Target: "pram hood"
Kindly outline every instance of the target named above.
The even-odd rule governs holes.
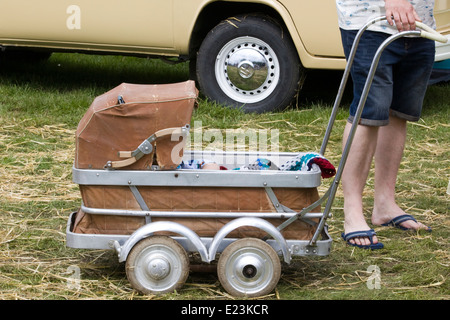
[[[93,102],[79,123],[76,133],[76,153],[74,167],[81,169],[102,169],[108,161],[120,161],[119,152],[135,150],[141,143],[157,131],[168,128],[182,127],[190,124],[193,108],[196,104],[198,94],[194,80],[171,84],[148,85],[123,83],[115,88],[95,98]],[[175,169],[178,164],[176,159],[172,159],[171,154],[173,149],[181,141],[171,141],[171,137],[166,137],[157,142],[156,151],[156,157],[157,163],[161,169]],[[143,157],[135,163],[123,168],[129,170],[143,170],[150,169],[153,163],[154,153],[156,143],[152,142],[153,152]]]

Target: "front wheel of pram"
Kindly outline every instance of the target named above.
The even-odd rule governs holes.
[[[126,263],[126,273],[129,281],[134,289],[144,294],[162,294],[171,292],[182,287],[188,277],[189,271],[189,259],[185,250],[178,242],[167,236],[151,236],[142,240],[135,245],[128,256]]]
[[[245,238],[237,240],[224,249],[218,261],[217,271],[219,280],[226,291],[232,295],[238,297],[256,297],[266,295],[273,291],[279,281],[281,273],[281,265],[279,257],[273,248],[268,244],[260,239],[250,238]]]

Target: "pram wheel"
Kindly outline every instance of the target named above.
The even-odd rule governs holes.
[[[225,290],[233,296],[244,297],[254,297],[266,295],[272,291],[276,286],[279,280],[281,273],[281,265],[279,257],[273,248],[268,244],[260,239],[248,238],[244,238],[235,241],[225,248],[218,261],[217,273],[220,281]]]
[[[126,273],[129,281],[134,289],[144,294],[162,294],[171,292],[183,286],[189,274],[189,259],[187,254],[183,247],[177,242],[171,238],[166,236],[151,236],[142,240],[135,245],[128,256],[126,263]]]

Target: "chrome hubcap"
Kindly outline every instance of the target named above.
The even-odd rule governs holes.
[[[170,272],[170,264],[168,260],[161,256],[157,256],[155,257],[151,257],[148,259],[147,268],[146,272],[149,277],[155,280],[161,280],[167,277]]]
[[[226,72],[228,76],[229,85],[235,86],[239,90],[252,92],[263,86],[267,79],[269,67],[268,62],[262,53],[253,49],[243,48],[245,49],[236,49],[225,62],[226,66]]]
[[[134,273],[135,271],[136,278],[143,286],[155,292],[163,291],[172,286],[178,281],[182,272],[180,258],[174,250],[164,245],[155,244],[144,249],[137,258]]]
[[[242,78],[246,79],[250,78],[255,74],[255,70],[254,65],[251,61],[241,61],[238,66],[239,74]],[[229,73],[231,68],[229,65],[228,67],[228,71]]]
[[[241,37],[232,40],[224,46],[217,57],[215,69],[216,73],[216,79],[220,87],[225,94],[234,100],[243,103],[253,103],[261,101],[269,96],[273,91],[277,85],[279,80],[279,62],[273,50],[263,41],[259,39],[251,37]]]
[[[258,248],[243,248],[235,252],[230,258],[226,265],[226,272],[227,278],[232,286],[241,292],[248,293],[257,292],[266,287],[271,282],[274,269],[270,259],[266,253]]]

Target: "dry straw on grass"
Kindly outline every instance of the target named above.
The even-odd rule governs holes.
[[[71,172],[74,154],[75,129],[63,124],[36,125],[33,119],[16,120],[0,118],[0,299],[123,299],[233,299],[221,287],[215,274],[193,272],[180,292],[162,296],[141,296],[130,287],[123,268],[112,251],[86,250],[74,250],[65,247],[65,229],[69,212],[77,209],[81,201],[78,186],[71,182]],[[413,134],[407,146],[399,177],[398,201],[405,211],[433,227],[433,233],[403,233],[396,230],[375,227],[379,237],[389,249],[378,253],[364,252],[347,247],[340,239],[342,228],[342,195],[339,189],[332,211],[334,216],[329,220],[331,237],[335,240],[330,256],[319,258],[295,258],[291,266],[286,266],[276,291],[261,299],[418,299],[449,299],[449,230],[447,185],[448,181],[450,140],[443,138],[439,130],[448,129],[449,125],[435,122],[427,123],[422,121],[411,126]],[[324,133],[326,119],[321,112],[307,109],[286,114],[249,117],[241,116],[237,121],[227,120],[237,129],[278,129],[280,134],[280,151],[317,151]],[[367,269],[371,264],[381,267],[381,290],[369,290],[366,285],[372,275]],[[340,139],[332,138],[326,156],[336,165],[340,159]],[[370,176],[364,195],[367,217],[371,214],[374,177]],[[204,120],[200,130],[221,128],[211,116],[198,113],[196,117]],[[288,119],[294,117],[301,119],[316,112],[320,114],[302,122]],[[331,180],[326,180],[318,190],[322,194],[327,190]],[[338,132],[342,131],[345,120],[338,120],[336,124]],[[74,267],[80,271],[79,282],[74,282]],[[226,129],[217,129],[224,133]]]
[[[45,201],[45,202],[74,200],[79,198],[79,194],[71,181],[71,175],[70,164],[73,160],[74,150],[73,143],[75,130],[66,129],[63,125],[46,126],[39,128],[32,126],[23,126],[19,123],[3,126],[0,135],[0,139],[5,156],[12,159],[9,164],[0,166],[0,174],[2,181],[0,188],[0,196],[2,200],[14,202],[19,201]],[[44,169],[39,169],[43,159],[51,159],[55,164]],[[32,136],[41,138],[41,142],[31,139],[22,140],[18,138]],[[43,147],[34,152],[32,144]],[[58,139],[54,142],[48,142],[48,138]],[[61,173],[55,176],[55,170]],[[45,189],[41,187],[47,185]]]

